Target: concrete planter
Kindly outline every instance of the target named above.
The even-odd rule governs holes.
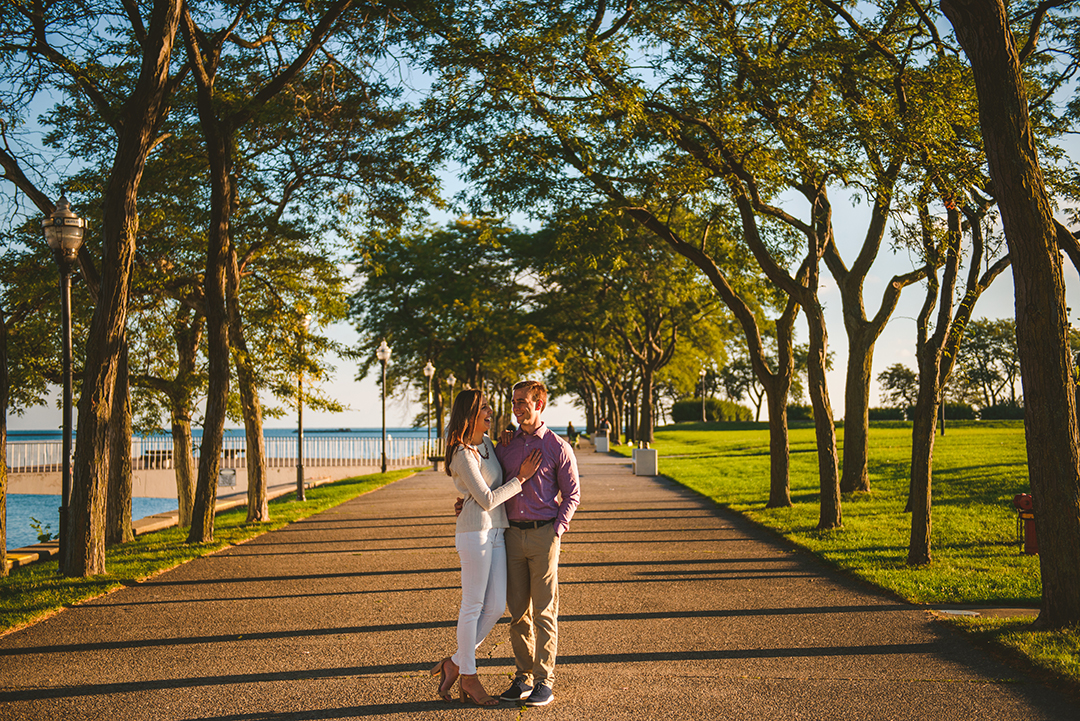
[[[634,449],[632,453],[634,470],[635,475],[642,476],[654,476],[658,475],[658,452],[654,449]]]

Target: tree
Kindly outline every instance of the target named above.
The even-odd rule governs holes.
[[[1080,623],[1080,435],[1078,431],[1072,366],[1066,330],[1068,326],[1058,235],[1034,141],[1022,63],[1036,45],[1040,23],[1054,3],[1040,5],[1032,17],[1026,42],[1019,50],[1003,0],[942,0],[941,5],[970,61],[979,98],[981,128],[994,190],[1013,264],[1017,335],[1026,410],[1025,419],[1030,481],[1035,502],[1043,591],[1039,625],[1054,628]]]
[[[417,383],[427,384],[421,369],[428,361],[443,371],[454,371],[459,388],[485,389],[496,410],[495,429],[508,423],[510,415],[505,402],[513,383],[546,367],[552,346],[528,319],[530,289],[523,274],[523,264],[512,252],[519,234],[494,218],[462,218],[444,227],[410,232],[372,233],[360,239],[356,252],[357,275],[364,282],[351,299],[351,320],[361,336],[359,376],[364,377],[376,364],[375,349],[384,338],[392,349],[392,364],[387,375],[388,392]],[[433,378],[436,416],[444,409],[442,373]]]
[[[156,431],[160,426],[162,416],[168,418],[173,445],[172,465],[176,480],[179,516],[178,525],[183,528],[190,527],[194,501],[195,477],[192,452],[194,445],[192,428],[198,394],[205,390],[205,375],[200,359],[204,319],[187,305],[175,302],[154,305],[138,313],[144,332],[138,336],[132,350],[132,385],[135,390],[135,405],[141,417],[134,425],[146,433]]]
[[[640,415],[631,417],[635,441],[653,443],[655,420],[654,400],[657,375],[672,359],[679,343],[705,333],[699,327],[718,325],[715,296],[687,260],[656,244],[641,227],[602,208],[567,210],[550,223],[527,248],[543,287],[552,289],[539,298],[539,316],[567,319],[567,325],[585,322],[598,326],[622,342],[636,368],[640,383],[631,394],[631,406],[637,405]],[[561,339],[568,329],[556,328],[550,336]],[[567,304],[569,312],[551,313],[551,309]],[[559,354],[566,359],[572,352]]]
[[[336,0],[324,8],[276,6],[240,9],[217,16],[200,16],[209,26],[224,18],[226,25],[212,33],[197,25],[190,8],[185,4],[182,23],[184,41],[196,89],[196,106],[208,158],[210,187],[210,216],[203,292],[206,315],[209,370],[207,406],[193,516],[188,542],[208,542],[213,540],[216,487],[227,408],[230,358],[237,363],[251,469],[258,483],[248,503],[258,519],[265,518],[265,497],[258,492],[265,484],[261,463],[263,446],[260,404],[251,359],[243,334],[242,312],[239,306],[240,265],[230,227],[234,205],[239,201],[236,173],[238,131],[254,120],[262,109],[294,80],[324,44],[351,5],[353,0]],[[298,20],[311,30],[296,34],[275,32],[275,28],[291,27]],[[252,32],[259,41],[251,44],[242,37],[242,32]],[[241,58],[232,58],[226,48],[240,48]],[[268,44],[275,52],[262,56],[261,45]]]
[[[754,406],[755,412],[755,421],[760,421],[760,413],[764,396],[763,388],[758,384],[748,357],[742,356],[732,360],[720,369],[720,378],[726,397],[735,402],[741,402],[744,397],[749,399]]]
[[[232,239],[237,260],[237,307],[244,310],[230,318],[232,366],[235,377],[226,407],[231,420],[240,422],[261,440],[261,414],[281,415],[281,408],[264,405],[258,394],[268,391],[283,402],[295,403],[297,373],[302,371],[309,381],[319,379],[328,369],[323,357],[331,349],[344,351],[311,329],[305,335],[303,359],[279,349],[295,347],[299,317],[312,315],[315,328],[345,316],[344,255],[333,243],[338,216],[327,213],[325,199],[329,193],[350,191],[340,178],[359,175],[350,168],[368,144],[383,145],[400,124],[395,110],[381,108],[385,91],[373,85],[329,88],[318,81],[334,68],[312,68],[267,104],[254,123],[236,132],[239,159],[234,166],[237,205],[232,211]],[[196,396],[206,392],[206,366],[200,361],[206,309],[200,279],[206,253],[209,197],[206,166],[197,119],[191,116],[191,93],[180,94],[168,129],[169,134],[148,165],[143,184],[145,203],[155,211],[146,215],[139,235],[140,250],[134,285],[137,301],[136,340],[153,341],[141,344],[134,382],[143,386],[136,399],[145,406],[137,410],[144,431],[172,425],[182,525],[189,525],[195,483],[190,454]],[[259,445],[248,445],[248,521],[266,521],[269,511]],[[341,407],[309,384],[307,406],[330,410]],[[370,169],[358,174],[365,178],[387,173],[387,165],[368,157]],[[419,177],[392,197],[398,198],[421,181]],[[349,142],[359,132],[366,141]]]
[[[103,212],[100,286],[88,338],[74,457],[71,509],[66,530],[66,557],[60,559],[61,572],[70,576],[88,576],[104,572],[106,486],[109,478],[109,432],[123,426],[113,421],[116,380],[123,352],[128,285],[133,258],[137,225],[136,200],[142,170],[168,106],[175,79],[170,73],[170,62],[181,3],[177,0],[156,0],[145,8],[145,18],[134,7],[125,7],[112,14],[100,8],[34,4],[12,6],[3,31],[7,47],[33,49],[24,55],[10,51],[3,61],[23,104],[41,89],[56,88],[70,97],[82,99],[114,133],[115,147]],[[102,25],[111,31],[125,26],[133,41],[132,52],[111,55],[122,58],[123,69],[116,73],[102,72],[103,42]],[[22,177],[14,182],[37,203],[42,194]],[[85,43],[56,48],[51,39],[82,37]]]
[[[931,562],[932,461],[938,408],[943,399],[943,388],[953,368],[964,330],[979,297],[996,277],[1009,266],[1009,255],[999,258],[983,267],[986,248],[983,224],[989,203],[976,201],[959,207],[958,198],[944,188],[943,204],[947,218],[944,228],[931,216],[928,203],[929,182],[921,206],[917,232],[926,266],[926,295],[917,320],[916,354],[919,371],[919,389],[912,413],[911,481],[908,508],[912,515],[907,564],[920,567]],[[971,237],[971,249],[967,276],[960,301],[954,304],[957,281],[961,273],[963,229],[961,222],[962,213]],[[939,281],[938,273],[939,266],[943,270]]]
[[[917,374],[907,366],[901,363],[894,363],[878,374],[877,379],[883,393],[883,400],[887,405],[904,409],[910,409],[914,407],[917,401],[919,385]]]
[[[1010,318],[996,320],[982,319],[975,320],[968,324],[957,357],[958,380],[983,407],[993,406],[1006,400],[1016,403],[1016,383],[1019,379],[1019,361],[1016,348],[1015,322]]]
[[[828,355],[827,338],[816,293],[818,266],[823,258],[843,285],[848,318],[869,328],[852,346],[869,352],[902,287],[918,278],[911,274],[895,278],[875,319],[866,322],[861,310],[861,284],[877,252],[898,176],[913,149],[892,141],[925,136],[924,129],[895,121],[896,107],[908,98],[893,99],[882,77],[894,77],[897,86],[914,73],[906,54],[911,37],[867,38],[826,11],[774,12],[759,5],[662,5],[608,12],[606,3],[590,14],[566,3],[554,9],[523,5],[501,16],[514,18],[515,28],[498,33],[500,19],[473,8],[451,19],[433,18],[444,38],[460,32],[461,42],[441,45],[437,57],[455,68],[465,64],[480,74],[455,73],[445,81],[446,97],[486,104],[465,118],[469,129],[457,135],[487,198],[506,206],[533,207],[546,200],[560,202],[578,190],[600,192],[701,268],[745,326],[756,372],[769,392],[770,417],[781,441],[788,383],[786,321],[780,323],[780,366],[775,377],[758,350],[760,334],[738,299],[724,288],[732,264],[709,248],[710,232],[689,233],[666,223],[672,211],[691,207],[710,229],[737,233],[773,285],[784,293],[793,313],[803,310],[810,332],[809,392],[815,408],[822,489],[822,528],[840,525],[838,498],[832,480],[837,460],[824,369]],[[835,250],[828,186],[836,178],[865,189],[876,209],[861,255],[851,270],[844,267]],[[860,359],[858,383],[847,394],[855,400],[868,394],[869,366]],[[913,27],[899,8],[879,25],[890,29]],[[808,210],[792,214],[781,199],[784,193],[801,198]],[[857,420],[851,462],[864,475]],[[773,444],[775,468],[784,470],[785,442]],[[543,42],[532,42],[519,27],[536,28]],[[483,28],[470,33],[469,22],[478,19]],[[570,182],[554,179],[569,168]],[[784,42],[770,42],[783,27]]]
[[[824,259],[840,290],[848,348],[846,378],[843,474],[840,485],[842,492],[870,491],[867,469],[870,377],[875,343],[891,317],[903,288],[921,279],[922,269],[894,276],[886,286],[876,313],[868,318],[864,302],[864,284],[879,253],[890,215],[902,207],[907,165],[919,158],[941,152],[939,134],[932,131],[942,123],[942,114],[954,112],[966,88],[956,83],[954,66],[919,51],[936,34],[926,14],[915,5],[899,2],[858,17],[841,3],[821,0],[838,26],[827,33],[827,44],[839,46],[833,72],[825,71],[841,109],[837,119],[848,129],[836,141],[843,150],[821,164],[844,179],[844,184],[866,198],[871,205],[870,218],[856,256],[849,268],[841,256],[836,239],[831,242]],[[963,124],[953,123],[958,132],[964,132]]]

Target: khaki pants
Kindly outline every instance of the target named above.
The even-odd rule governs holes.
[[[510,614],[510,635],[516,663],[516,677],[551,686],[554,680],[554,670],[557,648],[558,586],[558,567],[560,543],[552,523],[533,529],[508,528],[505,536],[507,561],[507,607]]]

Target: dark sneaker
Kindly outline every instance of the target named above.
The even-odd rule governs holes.
[[[520,678],[515,678],[510,687],[500,695],[500,699],[505,701],[518,702],[529,697],[531,692],[533,691],[533,687],[527,684],[525,680]]]
[[[544,706],[550,703],[555,699],[551,688],[543,684],[537,684],[529,696],[525,701],[525,705],[531,707]]]

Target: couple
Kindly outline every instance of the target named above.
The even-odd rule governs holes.
[[[522,381],[514,386],[512,408],[520,428],[504,432],[497,449],[488,435],[493,412],[479,390],[463,390],[455,399],[447,432],[446,470],[465,497],[457,521],[455,545],[461,560],[462,598],[457,627],[457,653],[437,663],[431,673],[440,677],[438,696],[449,701],[455,681],[460,680],[460,700],[494,707],[501,700],[539,707],[551,703],[557,640],[559,539],[567,529],[580,497],[576,460],[570,445],[549,430],[540,418],[547,402],[547,388],[537,381]],[[511,615],[510,635],[517,671],[511,686],[497,698],[487,695],[476,674],[475,651],[500,618],[505,607]]]

